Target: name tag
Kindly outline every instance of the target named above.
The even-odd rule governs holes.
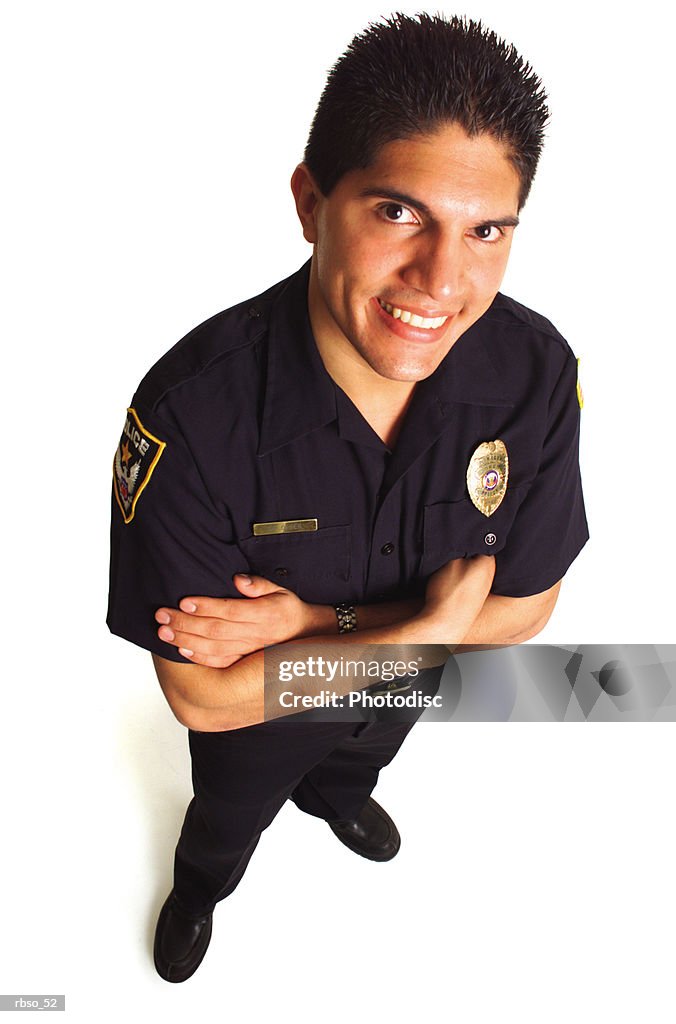
[[[263,523],[254,523],[252,527],[253,536],[264,536],[295,533],[316,532],[318,528],[318,521],[315,517],[311,519],[287,520]]]

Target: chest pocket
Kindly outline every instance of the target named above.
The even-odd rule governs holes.
[[[424,541],[421,574],[426,577],[451,560],[478,554],[494,555],[504,548],[518,509],[528,490],[528,485],[522,485],[508,490],[499,508],[488,518],[478,511],[468,497],[458,501],[424,506]]]
[[[305,601],[326,601],[331,602],[344,599],[340,596],[345,588],[344,584],[350,579],[350,525],[319,529],[313,532],[255,537],[250,537],[239,541],[239,546],[246,558],[251,571],[296,592]]]

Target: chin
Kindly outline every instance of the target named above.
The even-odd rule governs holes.
[[[430,376],[436,369],[447,353],[447,348],[442,351],[422,351],[418,350],[398,352],[390,351],[363,351],[362,355],[374,371],[384,378],[395,381],[408,382],[420,381]]]
[[[361,356],[374,372],[381,377],[392,381],[407,382],[411,383],[421,381],[432,375],[447,355],[455,342],[455,338],[447,338],[441,345],[437,343],[434,347],[420,344],[406,346],[403,351],[398,344],[387,346],[354,345]]]
[[[370,363],[372,369],[382,377],[389,380],[401,382],[416,382],[424,380],[432,374],[437,367],[438,363],[433,366],[426,365],[408,364],[392,366],[393,365],[381,365]]]

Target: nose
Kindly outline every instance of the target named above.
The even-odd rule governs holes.
[[[416,247],[409,257],[401,273],[402,280],[410,287],[428,296],[440,306],[447,306],[454,303],[463,293],[468,265],[468,255],[462,238],[455,238],[445,233],[440,232],[416,239]]]

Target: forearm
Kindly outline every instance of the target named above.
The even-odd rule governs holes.
[[[506,646],[523,642],[537,635],[545,626],[551,615],[559,593],[560,582],[544,593],[523,598],[515,598],[492,594],[488,595],[480,611],[462,642],[462,647],[497,646]]]
[[[462,642],[463,646],[506,645],[519,643],[536,635],[546,625],[554,606],[554,602],[542,602],[542,595],[537,595],[533,598],[515,598],[489,594]],[[425,604],[421,598],[403,601],[361,605],[356,606],[359,633],[363,635],[364,630],[402,623],[416,618]],[[311,605],[308,627],[302,635],[308,638],[336,630],[336,615],[333,606]],[[443,638],[445,632],[441,629],[437,637],[437,642],[455,646],[455,641]],[[424,642],[419,638],[414,638],[412,642]]]
[[[443,629],[439,629],[433,616],[418,614],[394,624],[358,630],[353,633],[306,637],[245,656],[226,668],[213,668],[202,665],[182,665],[154,656],[155,668],[164,693],[175,715],[181,723],[194,730],[207,732],[232,730],[259,723],[289,712],[273,699],[279,687],[279,672],[275,670],[283,660],[298,662],[320,655],[329,661],[346,657],[356,662],[363,659],[371,662],[378,653],[377,648],[386,648],[381,657],[389,662],[416,663],[420,669],[443,664],[449,654],[445,645],[459,644],[467,633],[481,601],[464,597],[461,588],[445,610]],[[373,683],[374,679],[357,676],[330,680],[331,689],[340,695]],[[308,680],[293,680],[297,692],[320,692],[330,681],[320,676],[308,687]]]
[[[227,668],[213,668],[202,665],[181,665],[153,655],[156,672],[166,698],[178,720],[191,729],[207,732],[236,729],[262,722],[277,715],[288,713],[270,698],[280,674],[274,670],[282,660],[305,661],[319,653],[327,660],[348,656],[355,661],[365,656],[372,660],[375,645],[387,646],[386,660],[406,662],[415,659],[420,669],[442,664],[448,655],[447,648],[426,642],[426,634],[410,620],[400,624],[339,635],[314,636],[290,642],[245,656]],[[330,683],[335,693],[344,694],[375,681],[357,677],[342,677]],[[309,690],[305,681],[294,683],[297,689],[306,692],[320,691],[328,681],[320,677]],[[459,642],[465,626],[461,618],[454,630]],[[266,697],[266,681],[270,689]]]
[[[165,697],[178,721],[188,728],[198,731],[221,731],[243,727],[264,720],[263,683],[264,652],[260,651],[241,659],[227,669],[217,669],[201,665],[185,666],[152,654],[156,673]]]

